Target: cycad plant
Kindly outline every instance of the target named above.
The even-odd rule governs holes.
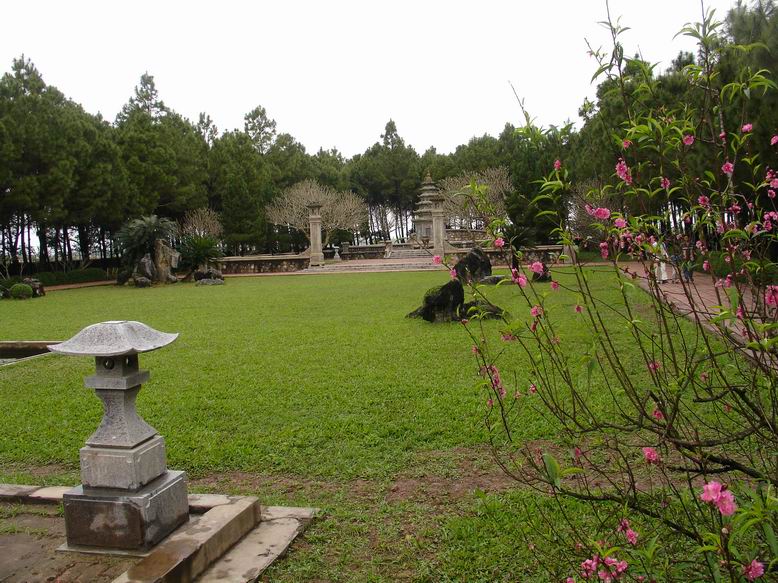
[[[176,234],[178,230],[177,223],[167,218],[150,215],[128,221],[115,236],[121,250],[124,263],[132,268],[147,253],[154,254],[154,244],[157,239],[168,240]]]

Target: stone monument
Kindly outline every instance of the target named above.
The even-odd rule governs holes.
[[[162,239],[155,240],[155,254],[154,261],[156,268],[156,281],[163,283],[175,283],[178,281],[175,275],[172,274],[172,269],[179,267],[180,253],[171,247]]]
[[[322,204],[314,202],[308,205],[309,213],[310,241],[310,267],[324,265],[324,257],[322,249],[321,227],[322,221],[320,213]]]
[[[92,388],[103,403],[104,413],[101,423],[80,451],[81,485],[66,492],[63,497],[67,543],[66,550],[90,547],[106,550],[147,551],[188,519],[188,506],[186,476],[184,472],[167,470],[164,439],[139,416],[135,408],[135,401],[142,384],[149,379],[149,372],[139,369],[139,354],[163,347],[174,341],[178,335],[159,332],[139,322],[129,321],[109,321],[86,327],[72,338],[59,344],[51,345],[49,349],[60,354],[94,357],[96,367],[95,374],[84,379],[86,387]]]

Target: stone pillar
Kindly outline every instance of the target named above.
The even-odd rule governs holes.
[[[93,389],[103,403],[104,413],[100,425],[80,451],[81,485],[64,493],[63,502],[68,550],[90,547],[106,550],[147,551],[188,519],[188,498],[185,472],[167,470],[164,439],[137,414],[135,401],[143,383],[149,379],[149,372],[139,369],[138,353],[157,349],[174,341],[178,335],[161,333],[138,322],[112,321],[89,326],[67,341],[51,346],[50,350],[63,354],[91,356],[95,359],[95,374],[85,379],[85,386]]]
[[[433,253],[442,257],[445,255],[445,219],[443,206],[444,198],[440,194],[429,198],[433,204],[431,212],[432,218],[432,233]]]
[[[307,206],[309,210],[310,244],[310,266],[324,266],[324,257],[322,249],[320,204],[313,203]]]

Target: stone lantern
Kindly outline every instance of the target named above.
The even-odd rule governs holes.
[[[186,476],[184,472],[167,470],[164,438],[137,414],[135,401],[143,383],[149,379],[149,372],[139,369],[139,354],[163,347],[173,342],[179,335],[159,332],[137,321],[109,321],[86,327],[71,339],[49,347],[55,353],[77,356],[92,356],[95,360],[95,374],[85,379],[85,386],[93,389],[103,403],[104,413],[99,427],[89,438],[80,452],[81,485],[66,492],[63,497],[67,544],[67,548],[96,547],[108,550],[147,551],[188,519],[188,506]]]

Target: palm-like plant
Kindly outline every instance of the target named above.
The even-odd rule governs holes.
[[[155,241],[159,239],[168,240],[177,233],[178,227],[176,223],[169,219],[155,215],[150,215],[128,221],[117,233],[116,239],[121,251],[124,262],[129,266],[133,266],[147,253],[153,253]]]
[[[219,242],[217,238],[209,235],[201,235],[191,234],[183,237],[179,246],[179,251],[181,254],[181,265],[189,270],[187,278],[198,268],[207,266],[209,262],[222,257],[222,253],[219,248]]]

